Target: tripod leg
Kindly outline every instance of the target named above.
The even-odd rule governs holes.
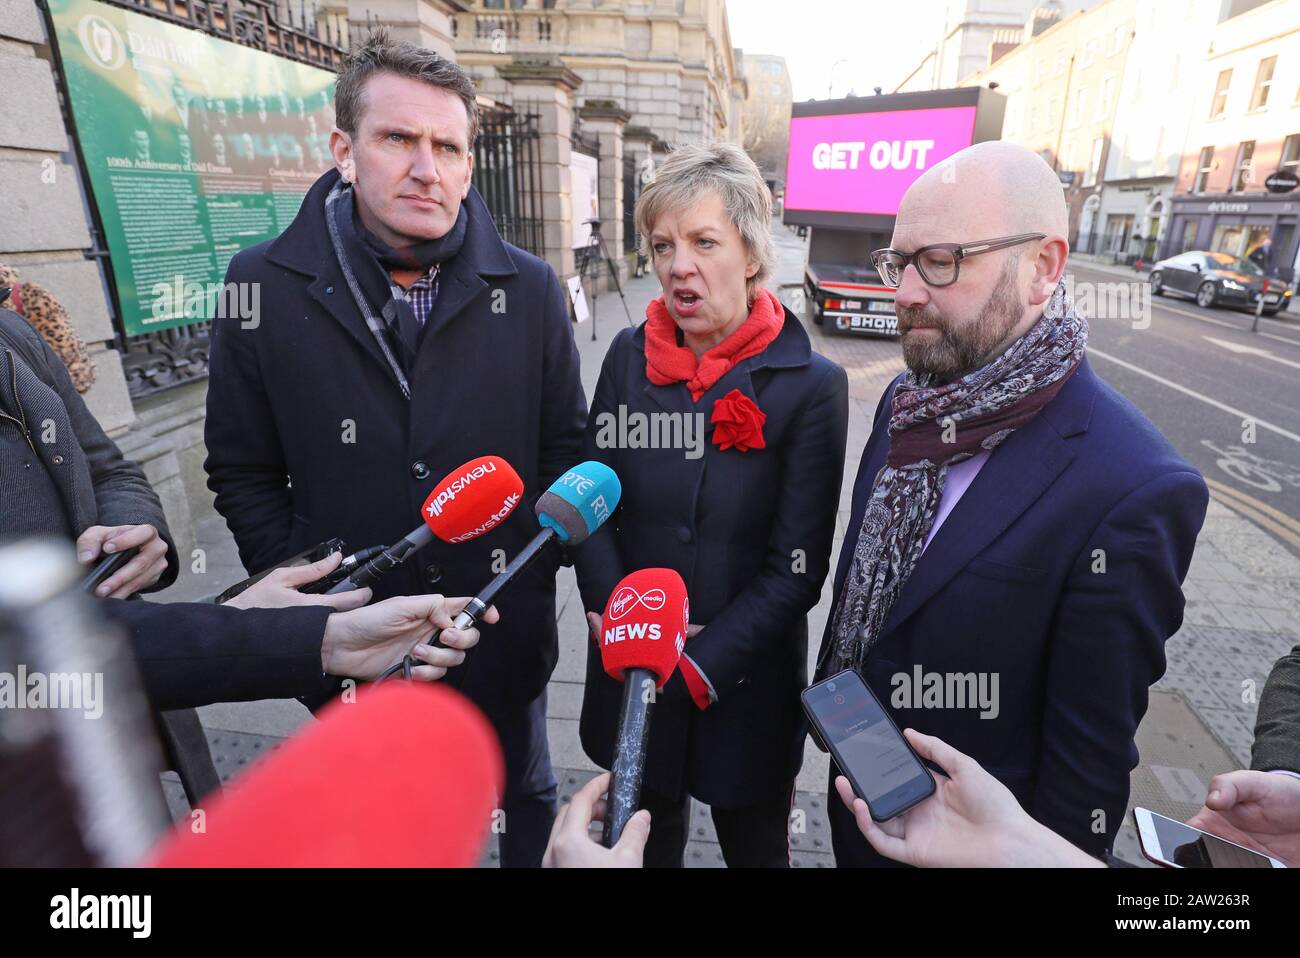
[[[634,325],[619,278],[616,266],[609,253],[602,235],[600,242],[600,248],[606,264],[610,272],[615,288],[619,295],[622,301],[629,326]]]

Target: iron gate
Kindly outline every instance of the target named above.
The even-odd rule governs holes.
[[[480,130],[475,146],[474,185],[482,196],[499,231],[506,241],[540,257],[546,255],[542,225],[541,178],[537,115],[525,112],[519,113],[507,108],[480,111]]]

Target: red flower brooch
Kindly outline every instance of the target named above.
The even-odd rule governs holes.
[[[715,402],[710,422],[716,426],[712,442],[724,451],[733,447],[742,452],[766,447],[762,429],[767,417],[752,400],[738,389],[733,389],[730,393]]]

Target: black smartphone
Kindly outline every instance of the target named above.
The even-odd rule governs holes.
[[[105,554],[99,561],[91,572],[82,580],[81,587],[82,592],[93,594],[98,587],[106,581],[138,553],[138,548],[133,547],[121,552]]]
[[[857,672],[849,668],[805,689],[801,696],[805,712],[855,793],[867,802],[873,820],[883,822],[899,815],[934,793],[936,785],[932,775],[906,740],[888,713]]]
[[[306,565],[320,560],[337,551],[346,553],[346,546],[341,539],[334,537],[301,552],[279,563],[229,587],[215,598],[215,604],[222,604],[235,597],[277,569]],[[325,591],[336,582],[345,578],[351,570],[345,567],[345,559],[333,572],[318,583],[314,583],[298,588],[300,592],[316,591],[311,587],[320,585],[320,591]]]

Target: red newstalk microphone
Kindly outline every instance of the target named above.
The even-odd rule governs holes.
[[[447,543],[464,542],[478,537],[503,523],[523,497],[524,483],[508,462],[498,456],[484,456],[466,463],[443,478],[427,497],[422,508],[424,523],[397,543],[385,549],[347,577],[328,590],[328,595],[366,587],[436,537]]]
[[[202,833],[182,822],[144,864],[157,867],[470,867],[476,864],[486,844],[495,798],[503,785],[504,767],[499,745],[488,721],[469,701],[450,689],[421,684],[393,683],[370,689],[351,704],[333,703],[318,714],[318,720],[257,763],[207,809]]]
[[[656,689],[661,689],[677,666],[685,642],[689,618],[687,590],[681,576],[672,569],[655,568],[636,571],[624,578],[614,590],[604,612],[599,640],[604,671],[624,684],[602,842],[607,847],[614,847],[631,816],[637,811],[642,783],[651,713]]]

